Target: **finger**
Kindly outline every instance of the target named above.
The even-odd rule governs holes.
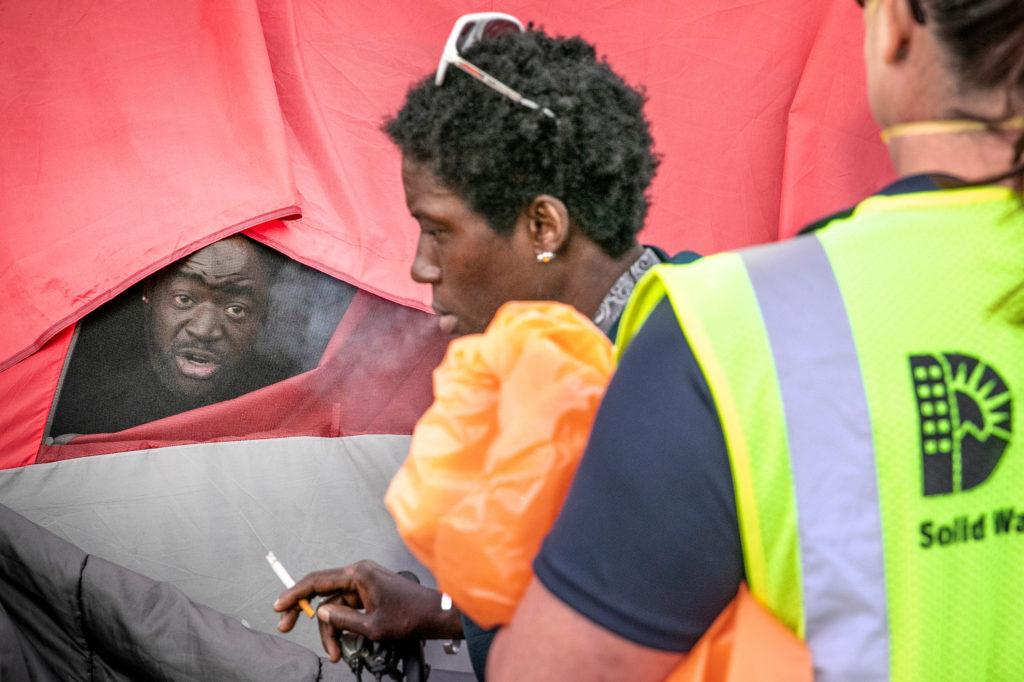
[[[337,602],[354,609],[364,608],[363,602],[358,592],[341,592],[336,595],[336,599],[330,600],[333,602]]]
[[[314,611],[324,604],[336,603],[344,605],[352,608],[359,609],[363,607],[362,603],[357,593],[349,592],[336,592],[319,597],[319,601],[314,601],[312,604]]]
[[[353,590],[351,566],[342,568],[331,569],[309,573],[300,580],[292,587],[283,591],[275,602],[273,607],[277,611],[285,611],[295,608],[299,599],[308,599],[317,595],[327,594],[341,590]]]
[[[312,588],[312,584],[305,579],[282,592],[273,605],[273,609],[280,612],[293,610],[298,607],[298,601],[301,599],[308,599],[316,594]]]
[[[279,620],[278,626],[278,630],[283,633],[289,632],[294,626],[297,620],[299,612],[295,610],[290,610],[282,614]]]
[[[335,629],[329,622],[322,620],[318,620],[319,631],[322,644],[325,651],[332,662],[338,662],[341,657],[341,650],[340,643],[338,639],[342,632]]]
[[[332,603],[322,605],[317,612],[317,616],[320,621],[328,623],[337,631],[347,630],[364,636],[374,641],[379,638],[371,616],[341,604]]]

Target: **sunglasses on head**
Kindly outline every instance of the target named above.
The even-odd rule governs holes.
[[[516,18],[507,14],[495,12],[465,14],[457,19],[444,46],[435,77],[435,86],[443,85],[448,66],[454,66],[508,98],[527,108],[538,111],[553,119],[557,118],[551,109],[525,97],[521,94],[463,58],[460,53],[483,38],[492,38],[508,33],[524,32],[523,24]]]
[[[909,5],[913,16],[916,22],[922,25],[926,23],[926,16],[923,8],[919,0],[908,0]],[[861,8],[865,7],[867,0],[855,0]]]

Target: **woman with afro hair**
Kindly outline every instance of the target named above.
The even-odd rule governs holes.
[[[407,207],[421,229],[411,278],[432,287],[432,305],[443,332],[458,335],[482,332],[504,302],[549,299],[572,305],[613,339],[623,310],[636,283],[647,270],[661,262],[687,263],[699,256],[686,251],[671,259],[660,249],[637,243],[649,206],[648,189],[658,167],[642,92],[628,85],[582,37],[553,37],[531,25],[524,31],[514,28],[465,46],[458,55],[472,66],[462,70],[446,63],[409,90],[405,104],[383,128],[402,153],[402,175]],[[344,567],[311,573],[284,594],[274,607],[283,613],[280,628],[285,632],[294,625],[298,598],[344,591],[346,607],[328,605],[331,623],[320,627],[325,648],[335,661],[341,653],[335,636],[344,629],[375,640],[466,638],[474,668],[481,679],[493,631],[483,631],[453,608],[441,609],[441,595],[368,560]],[[525,104],[481,82],[490,76],[527,99]],[[471,15],[457,22],[453,37],[464,24]],[[484,71],[488,75],[471,77],[466,72]]]

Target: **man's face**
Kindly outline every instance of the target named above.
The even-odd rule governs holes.
[[[439,316],[439,327],[448,334],[465,334],[483,331],[501,305],[507,301],[536,299],[542,288],[530,275],[536,265],[528,234],[518,223],[510,234],[499,234],[457,194],[443,185],[427,167],[408,159],[403,159],[402,175],[408,209],[420,225],[420,235],[411,274],[414,281],[432,285],[433,308]]]
[[[263,322],[270,280],[267,262],[252,242],[242,236],[234,236],[208,246],[157,275],[148,291],[147,322],[147,338],[151,364],[165,387],[183,399],[214,399],[239,378],[238,374],[252,350]]]

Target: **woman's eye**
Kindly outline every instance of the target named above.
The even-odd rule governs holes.
[[[190,306],[194,302],[190,296],[183,294],[176,294],[173,298],[175,304],[180,307],[186,307]]]
[[[436,239],[444,235],[444,230],[439,227],[432,225],[421,225],[421,233],[424,235],[433,239]]]

